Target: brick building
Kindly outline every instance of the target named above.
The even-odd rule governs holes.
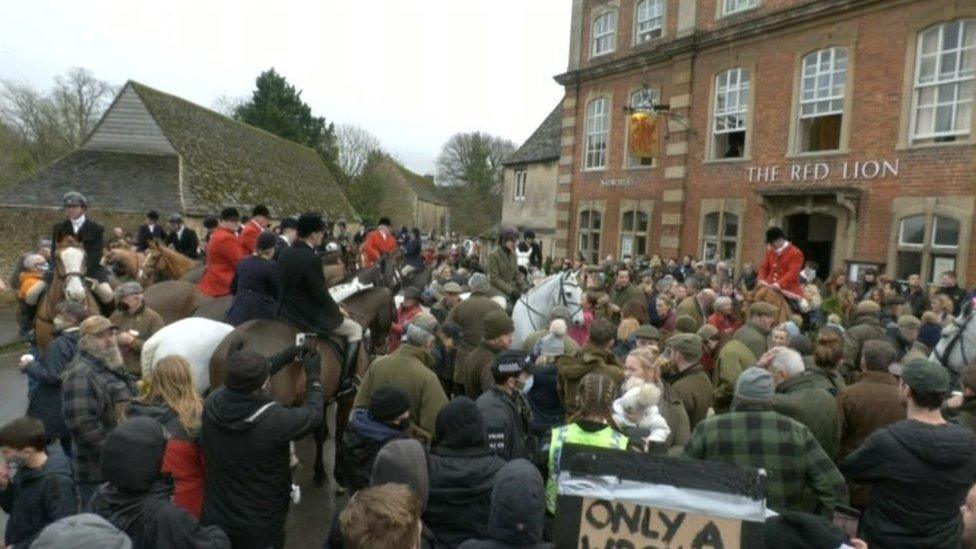
[[[976,255],[972,249],[974,201],[976,197],[976,108],[976,1],[955,0],[573,0],[569,70],[555,78],[565,87],[558,183],[556,256],[580,251],[590,259],[659,254],[666,258],[689,254],[710,261],[757,262],[762,258],[764,230],[779,224],[810,259],[818,260],[821,276],[838,267],[852,272],[871,264],[900,279],[917,272],[931,282],[944,270],[957,270],[963,282],[976,282]],[[660,143],[655,159],[628,155],[627,131],[631,108],[657,111]]]

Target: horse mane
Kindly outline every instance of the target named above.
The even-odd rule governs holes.
[[[176,251],[165,246],[157,244],[153,247],[156,252],[160,253],[160,256],[170,272],[172,279],[178,280],[197,264],[196,262]]]
[[[109,257],[122,262],[128,275],[132,277],[136,277],[138,273],[139,269],[140,258],[136,252],[120,248],[116,248],[109,251]]]

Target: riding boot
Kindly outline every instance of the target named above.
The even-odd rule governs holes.
[[[355,374],[360,342],[357,341],[353,342],[348,342],[345,359],[340,378],[339,390],[336,395],[337,400],[353,394],[358,390],[359,382]]]

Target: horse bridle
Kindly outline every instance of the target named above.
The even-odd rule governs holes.
[[[566,281],[566,277],[570,273],[566,272],[559,275],[559,297],[557,305],[561,305],[570,309],[570,317],[575,316],[578,312],[582,310],[582,304],[578,303],[572,304],[576,307],[575,310],[570,308],[570,303],[566,298],[564,289],[567,287],[574,288],[580,288],[579,283],[570,283]],[[529,318],[533,331],[540,329],[534,324],[533,315],[537,315],[545,319],[546,315],[531,306],[528,301],[528,292],[517,301],[521,302],[530,313]]]

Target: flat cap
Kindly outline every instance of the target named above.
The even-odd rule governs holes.
[[[443,285],[442,289],[441,289],[443,293],[448,293],[459,294],[463,293],[463,290],[457,282],[451,281]]]
[[[79,328],[80,335],[97,335],[111,329],[116,330],[120,329],[107,318],[99,315],[90,316],[80,323]]]
[[[753,316],[776,316],[778,313],[778,309],[769,303],[759,301],[750,305],[749,312],[750,317]]]
[[[912,390],[921,393],[948,393],[950,389],[950,377],[946,368],[934,361],[926,359],[915,359],[903,366],[901,377],[905,384],[909,386]]]
[[[706,323],[700,327],[696,333],[699,338],[703,341],[708,341],[717,338],[719,335],[719,330],[714,325]]]
[[[650,324],[646,324],[638,327],[632,334],[636,339],[654,340],[659,341],[661,338],[661,334],[658,328]]]
[[[921,325],[921,321],[916,317],[912,315],[903,315],[898,318],[897,322],[898,328],[911,329],[918,329]]]
[[[702,340],[698,335],[689,333],[679,333],[670,337],[665,344],[665,348],[673,349],[679,353],[687,360],[699,360],[702,355]]]
[[[677,332],[689,334],[694,334],[699,327],[698,323],[695,318],[689,315],[678,315],[676,322],[676,328]]]
[[[869,314],[877,314],[880,312],[880,308],[879,304],[874,301],[870,300],[863,300],[858,303],[856,307],[856,315]]]

